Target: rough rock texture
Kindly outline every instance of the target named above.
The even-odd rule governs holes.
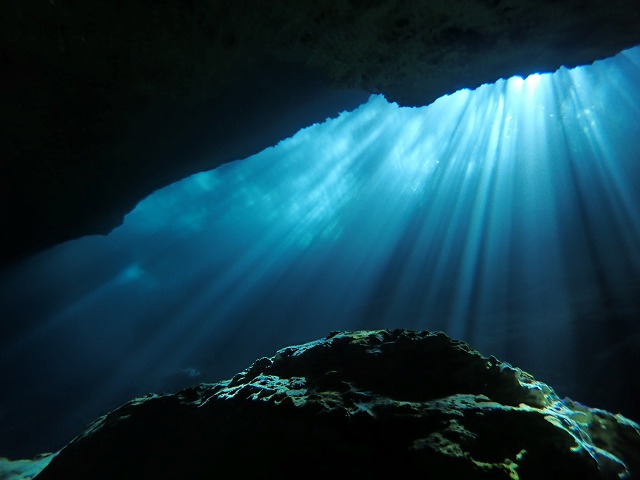
[[[514,75],[592,62],[640,42],[640,3],[635,0],[525,0],[335,1],[228,1],[224,0],[102,1],[12,0],[5,3],[0,20],[0,193],[0,216],[5,246],[0,257],[2,263],[61,241],[86,234],[105,233],[117,226],[140,199],[158,188],[187,175],[253,154],[304,127],[364,102],[368,92],[382,93],[401,104],[424,105],[445,93]]]
[[[262,358],[230,380],[188,388],[173,395],[151,395],[134,400],[94,422],[55,457],[37,479],[204,479],[232,473],[240,478],[277,478],[293,475],[316,478],[326,474],[339,478],[524,479],[562,479],[631,478],[640,472],[640,427],[623,417],[558,398],[552,389],[524,372],[494,358],[487,358],[441,333],[379,330],[332,334],[325,339],[280,350],[273,358]]]
[[[3,457],[0,457],[0,480],[28,480],[33,478],[44,469],[55,455],[56,454],[43,454],[33,459],[17,460],[13,461]]]

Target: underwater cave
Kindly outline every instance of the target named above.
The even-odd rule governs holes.
[[[87,235],[46,246],[5,264],[0,274],[0,314],[4,333],[0,339],[0,455],[16,459],[59,450],[92,420],[131,399],[152,392],[174,392],[198,383],[230,378],[260,357],[340,331],[391,329],[442,332],[482,353],[517,366],[553,387],[559,395],[639,421],[640,310],[640,47],[633,47],[591,64],[510,77],[450,92],[423,106],[402,106],[379,93],[353,92],[347,108],[331,113],[257,153],[190,175],[147,194],[108,235]]]

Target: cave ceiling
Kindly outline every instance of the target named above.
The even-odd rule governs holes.
[[[461,88],[472,88],[497,79],[589,63],[640,43],[640,4],[637,0],[585,1],[551,0],[311,1],[102,1],[16,0],[4,2],[0,23],[0,111],[2,154],[0,178],[2,230],[5,244],[0,261],[3,266],[56,243],[91,234],[105,234],[120,224],[136,203],[156,189],[194,173],[251,155],[311,124],[362,104],[374,92],[402,105],[421,106]]]

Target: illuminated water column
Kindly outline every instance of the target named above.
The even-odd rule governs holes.
[[[35,256],[3,280],[2,314],[25,328],[4,339],[1,361],[18,369],[29,358],[29,375],[82,383],[84,408],[100,413],[106,401],[192,382],[195,375],[214,381],[285,345],[310,340],[337,329],[408,327],[443,331],[484,351],[531,368],[545,380],[571,377],[584,370],[589,358],[617,359],[632,348],[640,302],[640,51],[639,47],[592,66],[505,80],[470,91],[459,91],[423,108],[401,108],[376,95],[358,109],[309,128],[251,158],[193,176],[145,198],[112,235],[75,240]],[[24,381],[10,401],[19,409]]]

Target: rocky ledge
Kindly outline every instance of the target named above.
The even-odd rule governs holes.
[[[640,473],[640,426],[626,418],[558,397],[552,388],[519,369],[483,355],[441,333],[379,330],[333,333],[324,339],[280,350],[272,358],[262,358],[231,379],[212,384],[201,384],[170,395],[151,395],[131,401],[95,421],[58,454],[36,478],[40,479],[202,479],[233,472],[243,479],[255,474],[267,479],[292,475],[309,476],[332,475],[356,478],[413,478],[448,479],[633,478]]]
[[[120,225],[137,203],[154,191],[189,175],[255,154],[304,128],[364,103],[370,93],[383,93],[388,100],[411,106],[428,105],[442,95],[503,78],[592,63],[640,43],[640,2],[636,0],[504,0],[408,1],[400,0],[244,1],[214,0],[111,1],[99,0],[68,1],[18,0],[4,2],[0,22],[0,227],[3,232],[0,268],[61,242],[87,235],[105,234]]]

